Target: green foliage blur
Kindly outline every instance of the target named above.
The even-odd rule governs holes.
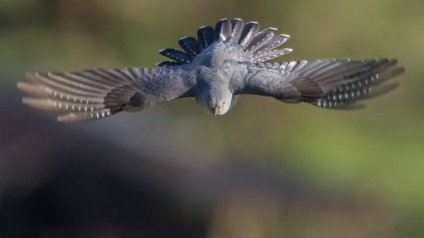
[[[304,181],[309,181],[323,191],[330,190],[359,199],[365,194],[387,207],[397,226],[389,237],[424,237],[424,109],[424,66],[424,3],[420,0],[294,1],[268,0],[257,1],[235,0],[182,0],[178,1],[146,0],[101,1],[97,0],[78,1],[74,0],[1,0],[0,5],[0,87],[3,91],[16,91],[16,82],[23,79],[26,71],[61,71],[103,67],[150,66],[164,59],[157,53],[160,48],[177,47],[177,39],[187,35],[194,35],[198,27],[206,24],[213,25],[218,19],[239,17],[247,21],[258,21],[262,27],[277,27],[281,32],[292,35],[286,47],[294,48],[294,52],[278,60],[290,60],[341,57],[361,58],[396,57],[406,69],[406,73],[394,79],[400,82],[400,87],[387,95],[368,101],[366,110],[348,111],[325,110],[306,105],[288,105],[269,98],[243,96],[233,110],[223,117],[214,117],[204,114],[188,99],[183,99],[135,114],[123,115],[117,118],[132,118],[133,124],[149,122],[148,128],[159,131],[166,153],[177,154],[182,158],[201,157],[205,159],[181,159],[184,166],[203,167],[219,163],[247,163],[270,168],[275,172],[291,171]],[[157,115],[166,110],[170,118],[144,121],[139,118]]]

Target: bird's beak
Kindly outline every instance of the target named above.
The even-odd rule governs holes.
[[[215,107],[214,110],[214,115],[217,116],[219,111],[218,107]]]
[[[221,107],[217,106],[215,107],[214,108],[214,115],[216,116],[221,114],[219,114]]]

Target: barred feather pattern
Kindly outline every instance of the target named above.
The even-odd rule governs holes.
[[[292,52],[292,49],[288,48],[278,49],[278,47],[285,43],[290,37],[288,34],[278,34],[277,28],[267,28],[259,32],[260,26],[258,22],[252,22],[244,23],[239,17],[231,20],[227,19],[222,19],[218,21],[215,27],[207,26],[200,27],[197,32],[197,39],[193,37],[184,37],[179,40],[179,44],[183,50],[179,50],[170,48],[162,49],[159,53],[164,56],[169,58],[173,61],[162,61],[156,65],[163,67],[187,64],[191,62],[203,51],[218,41],[222,41],[231,44],[236,44],[242,47],[240,54],[244,55],[252,62],[265,62]]]
[[[394,59],[384,59],[373,63],[375,64],[369,66],[369,70],[356,73],[357,74],[346,75],[342,84],[318,99],[312,101],[311,103],[316,106],[326,108],[338,108],[343,109],[347,108],[352,109],[361,108],[365,106],[355,102],[357,101],[366,99],[381,95],[398,87],[399,83],[394,83],[382,84],[386,81],[404,72],[404,68],[402,67],[396,66],[398,60]]]
[[[397,87],[399,83],[393,83],[383,84],[388,80],[404,72],[404,67],[397,65],[397,59],[384,58],[379,59],[361,60],[339,59],[327,59],[307,61],[307,60],[277,63],[258,63],[252,64],[252,75],[258,75],[258,71],[262,71],[261,78],[256,78],[248,83],[244,90],[240,90],[239,94],[255,94],[272,96],[282,101],[292,103],[305,102],[322,108],[343,109],[354,109],[364,107],[356,101],[378,96],[385,93]],[[279,75],[280,79],[270,78],[268,82],[266,77],[271,75]]]
[[[76,72],[69,72],[27,73],[26,77],[30,81],[24,81],[18,82],[18,88],[34,97],[23,97],[23,103],[39,109],[50,111],[62,112],[63,114],[58,117],[58,121],[82,121],[105,118],[123,110],[128,111],[141,110],[151,105],[153,103],[143,97],[142,92],[138,90],[143,88],[144,84],[148,78],[146,76],[154,74],[158,69],[148,68],[128,68],[124,69],[105,69],[87,70]]]

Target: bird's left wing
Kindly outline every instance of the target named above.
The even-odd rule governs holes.
[[[112,115],[121,111],[133,111],[142,110],[158,102],[168,101],[180,97],[191,96],[192,89],[195,84],[195,80],[193,72],[184,69],[180,67],[170,67],[168,68],[139,68],[105,69],[87,70],[71,72],[67,72],[27,73],[26,77],[29,81],[20,81],[17,85],[19,89],[32,95],[34,97],[23,97],[23,103],[39,109],[59,112],[60,114],[57,119],[60,121],[83,121],[104,118]]]
[[[337,59],[329,59],[306,61],[298,61],[278,63],[242,63],[236,79],[232,83],[234,94],[252,94],[273,97],[284,102],[294,103],[301,102],[306,102],[319,107],[341,109],[356,108],[361,105],[354,102],[382,94],[396,87],[397,83],[382,84],[383,82],[396,76],[405,70],[402,66],[397,65],[397,60],[386,58],[381,59],[361,60]]]

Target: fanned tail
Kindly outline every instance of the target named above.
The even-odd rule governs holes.
[[[157,64],[159,66],[164,67],[187,64],[191,62],[204,50],[217,41],[227,41],[235,43],[241,46],[242,50],[241,54],[245,54],[250,61],[255,63],[268,61],[292,52],[291,48],[276,49],[288,40],[290,36],[286,34],[278,34],[277,28],[267,28],[261,31],[259,23],[253,22],[244,23],[242,19],[236,18],[231,20],[223,19],[217,22],[215,28],[208,26],[203,26],[198,29],[197,34],[197,39],[193,37],[184,37],[179,40],[179,44],[183,51],[170,48],[163,49],[158,53],[171,59],[173,61],[164,61]]]

